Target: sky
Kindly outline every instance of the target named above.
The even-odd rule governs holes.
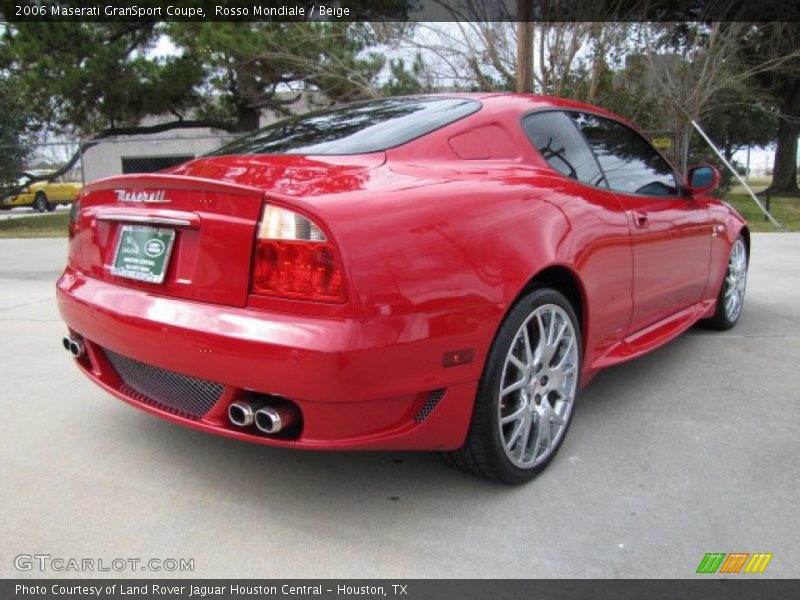
[[[770,172],[773,166],[775,151],[771,146],[766,148],[752,148],[750,154],[750,170],[751,176],[764,177]],[[734,159],[742,165],[747,165],[747,149],[738,151],[734,155]]]

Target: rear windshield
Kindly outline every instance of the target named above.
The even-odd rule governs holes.
[[[259,154],[305,154],[328,155],[359,154],[375,152],[398,146],[469,115],[480,109],[481,104],[475,100],[460,98],[420,98],[411,97],[385,99],[345,105],[280,121],[240,138],[213,151],[208,155]]]

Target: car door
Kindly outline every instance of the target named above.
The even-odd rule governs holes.
[[[554,169],[553,179],[543,192],[542,181],[538,178],[531,182],[543,199],[559,203],[570,221],[572,248],[564,252],[571,256],[569,262],[576,265],[592,314],[592,326],[587,333],[586,347],[594,350],[595,354],[586,356],[589,364],[624,337],[632,314],[632,282],[633,272],[629,231],[625,209],[615,193],[608,189],[598,163],[590,148],[568,114],[560,110],[542,110],[523,117],[523,129],[540,156]]]
[[[663,319],[699,301],[705,287],[708,275],[712,232],[707,210],[703,201],[683,192],[680,181],[669,164],[638,132],[615,120],[586,113],[572,113],[573,118],[595,154],[602,169],[609,188],[617,195],[627,214],[631,236],[633,259],[633,312],[628,333],[637,331]]]

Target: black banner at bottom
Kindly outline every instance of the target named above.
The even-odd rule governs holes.
[[[750,578],[744,579],[638,580],[384,580],[202,580],[182,579],[166,580],[102,579],[84,580],[10,579],[0,580],[0,599],[39,600],[187,600],[259,600],[280,598],[286,600],[325,600],[359,598],[374,600],[385,598],[408,600],[464,600],[547,599],[616,600],[631,599],[662,600],[707,600],[800,599],[800,580],[770,580]]]

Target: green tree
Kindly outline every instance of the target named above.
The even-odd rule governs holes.
[[[123,134],[151,133],[178,127],[230,127],[229,123],[199,123],[185,117],[201,99],[198,88],[204,74],[193,62],[181,56],[154,59],[148,55],[162,32],[159,24],[148,22],[124,23],[22,22],[6,25],[0,38],[0,69],[14,84],[23,98],[30,127],[42,132],[84,137],[93,140]],[[174,120],[144,127],[141,122],[149,115],[172,114]],[[47,178],[52,179],[71,169],[80,157],[80,150],[60,169]],[[90,140],[83,149],[93,144]]]
[[[0,68],[4,68],[17,80],[24,91],[32,118],[48,129],[62,133],[94,134],[108,130],[137,127],[148,115],[173,114],[179,121],[199,100],[198,87],[203,74],[196,64],[182,56],[152,58],[147,55],[161,34],[160,25],[151,22],[117,23],[38,22],[7,24],[0,45]]]
[[[31,152],[31,142],[29,134],[29,118],[26,110],[24,98],[12,80],[3,77],[0,81],[0,113],[3,117],[0,121],[0,198],[11,192],[25,168],[27,160]]]
[[[431,91],[431,87],[425,80],[425,64],[420,53],[416,53],[409,70],[405,60],[401,58],[389,60],[389,79],[380,88],[381,94],[393,96],[398,95],[422,93]]]
[[[771,64],[772,68],[760,70],[755,79],[774,101],[778,122],[772,184],[769,190],[782,194],[799,195],[797,153],[800,134],[800,28],[797,23],[787,22],[766,23],[755,30],[741,42],[741,58],[747,64]]]
[[[774,140],[777,128],[777,119],[768,100],[761,96],[750,86],[742,86],[720,90],[709,100],[706,115],[701,124],[706,132],[718,146],[727,160],[731,161],[735,152],[749,146],[766,146]]]
[[[244,131],[256,128],[263,109],[286,114],[301,92],[316,91],[329,102],[349,101],[376,96],[376,80],[386,61],[380,53],[369,50],[378,40],[375,30],[368,23],[324,22],[282,23],[208,23],[181,22],[169,24],[168,32],[186,59],[203,69],[209,96],[214,101],[205,103],[200,112],[204,117],[233,122],[237,130]]]
[[[31,121],[47,132],[84,137],[83,151],[104,137],[164,132],[176,128],[213,128],[233,132],[257,129],[262,111],[269,108],[283,115],[302,92],[318,92],[325,102],[341,102],[380,95],[380,75],[386,60],[376,47],[387,44],[408,26],[341,22],[245,23],[65,22],[23,23],[8,24],[0,32],[0,70],[15,80],[22,91]],[[414,67],[408,72],[401,63],[392,65],[389,83],[401,90],[412,90]],[[163,36],[170,36],[178,51],[156,58],[151,51]],[[77,153],[53,178],[73,167],[81,153]],[[148,117],[157,117],[157,124],[147,125]]]
[[[757,88],[747,85],[742,85],[737,87],[720,90],[709,100],[705,118],[700,123],[704,130],[718,147],[727,161],[736,167],[742,174],[744,166],[736,163],[733,157],[736,152],[750,146],[766,146],[774,141],[777,128],[777,118],[772,109],[769,98],[763,97]],[[721,177],[720,189],[724,192],[730,187],[733,176],[703,140],[695,135],[690,151],[690,163],[713,163],[720,169]]]

